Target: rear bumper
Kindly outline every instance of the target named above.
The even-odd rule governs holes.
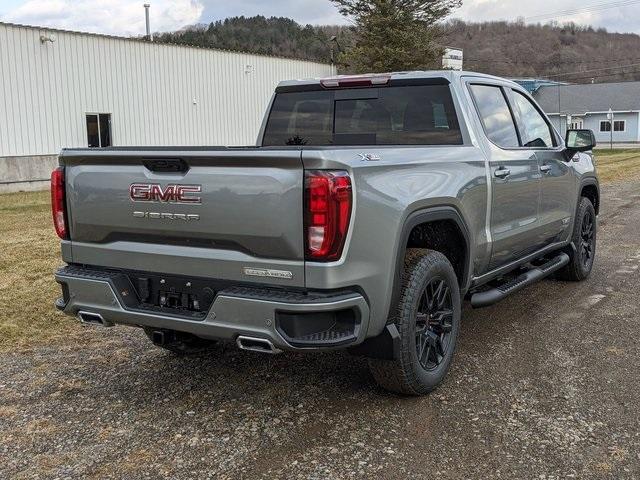
[[[190,333],[203,338],[231,341],[235,342],[239,336],[255,337],[268,340],[280,350],[313,350],[343,348],[358,345],[365,340],[369,322],[369,307],[363,295],[353,291],[342,291],[330,294],[322,292],[296,292],[263,288],[231,287],[218,292],[206,316],[198,319],[128,308],[109,273],[74,267],[60,269],[55,276],[57,282],[62,285],[63,297],[56,302],[56,307],[68,315],[77,316],[80,311],[102,316],[107,324],[117,324],[173,330]],[[336,324],[342,324],[341,335],[331,331],[314,331],[313,323],[321,318],[325,318],[318,325],[327,325],[327,319],[334,318]],[[345,324],[353,326],[352,331],[345,333]],[[349,318],[343,323],[342,318]]]

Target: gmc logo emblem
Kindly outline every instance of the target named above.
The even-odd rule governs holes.
[[[164,188],[158,184],[149,184],[135,183],[130,185],[129,191],[130,199],[136,202],[152,202],[173,203],[196,204],[201,204],[201,196],[194,195],[202,191],[201,185],[182,185],[172,184],[168,185]]]

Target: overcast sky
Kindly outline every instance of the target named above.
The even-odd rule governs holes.
[[[56,27],[66,29],[121,35],[135,35],[144,33],[144,21],[143,0],[0,0],[0,21]],[[157,31],[176,30],[195,23],[206,23],[231,16],[243,15],[248,16],[258,15],[291,17],[300,23],[325,24],[346,23],[329,0],[147,0],[151,5],[152,30]],[[520,16],[527,20],[547,22],[555,13],[598,5],[616,3],[616,8],[598,9],[588,12],[584,11],[554,18],[559,21],[571,21],[606,28],[610,31],[640,33],[640,0],[620,0],[616,2],[599,0],[540,0],[526,2],[522,0],[463,0],[463,7],[454,13],[453,17],[474,21],[506,19],[513,20]],[[536,17],[540,15],[550,15],[545,18]]]

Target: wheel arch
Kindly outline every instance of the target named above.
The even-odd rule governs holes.
[[[461,213],[453,206],[440,206],[421,209],[409,214],[403,223],[396,253],[390,309],[390,315],[399,298],[401,281],[400,276],[403,268],[405,255],[408,248],[430,248],[441,252],[451,261],[459,281],[461,293],[464,295],[468,289],[471,272],[471,242],[469,229]],[[449,230],[439,231],[455,236],[455,243],[449,244],[449,248],[442,248],[446,243],[443,238],[433,239],[434,243],[429,243],[427,238],[424,244],[417,244],[415,236],[418,229],[436,225],[440,228],[446,225]],[[452,259],[451,252],[459,247],[463,249],[461,257]],[[424,234],[430,233],[428,228],[420,233]]]
[[[600,210],[600,192],[598,180],[595,178],[588,178],[583,180],[580,185],[580,195],[578,199],[578,205],[581,197],[586,197],[592,202],[597,216]]]
[[[449,222],[455,226],[464,249],[464,261],[460,272],[456,273],[459,281],[461,296],[465,294],[469,287],[471,278],[471,238],[467,225],[458,209],[451,206],[437,206],[419,209],[408,215],[404,221],[400,234],[396,251],[392,285],[391,299],[387,319],[393,318],[395,307],[400,299],[401,275],[404,264],[404,260],[409,243],[409,237],[416,227],[437,222]],[[400,336],[395,323],[388,323],[378,336],[369,338],[360,345],[350,349],[351,354],[362,355],[373,358],[392,360],[399,355]]]

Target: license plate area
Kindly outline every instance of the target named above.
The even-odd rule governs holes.
[[[137,308],[144,310],[198,318],[204,318],[210,307],[215,297],[215,290],[209,283],[202,279],[177,277],[158,275],[136,274],[128,274],[129,280],[135,291],[139,303]]]

